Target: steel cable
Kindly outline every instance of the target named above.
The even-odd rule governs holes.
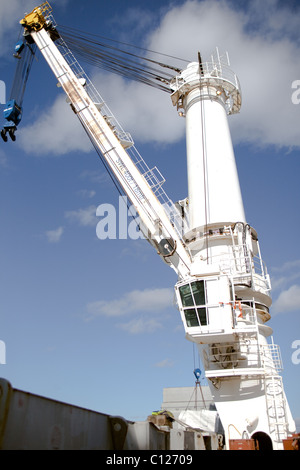
[[[133,80],[138,81],[166,92],[171,92],[169,84],[175,74],[180,72],[181,69],[173,65],[166,64],[160,61],[134,53],[132,49],[138,49],[148,53],[161,55],[181,61],[188,62],[187,60],[146,49],[126,43],[117,41],[92,34],[85,33],[71,28],[59,25],[58,28],[59,33],[62,34],[63,39],[72,52],[86,62],[90,64]]]

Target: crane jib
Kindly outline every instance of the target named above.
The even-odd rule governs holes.
[[[122,173],[125,179],[131,187],[134,193],[139,200],[141,202],[145,202],[146,198],[145,196],[137,184],[129,171],[126,167],[123,161],[119,158],[118,158],[116,162],[116,164]]]
[[[181,237],[176,231],[162,204],[153,192],[146,179],[131,159],[112,124],[112,120],[115,120],[114,116],[106,115],[100,104],[96,102],[90,95],[90,89],[82,80],[82,68],[79,75],[67,61],[66,56],[62,54],[45,27],[35,31],[31,31],[30,34],[67,96],[70,104],[97,150],[102,154],[110,169],[139,214],[143,231],[146,236],[154,245],[161,256],[176,272],[180,277],[185,276],[190,271],[190,255],[186,249]],[[162,239],[172,239],[176,248],[173,253],[165,255],[157,248]],[[72,59],[76,60],[72,54]]]

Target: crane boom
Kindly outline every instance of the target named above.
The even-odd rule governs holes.
[[[191,260],[188,252],[182,240],[170,220],[169,216],[144,177],[129,156],[120,139],[111,127],[107,117],[101,113],[101,104],[95,103],[86,90],[84,81],[76,75],[52,39],[53,34],[49,34],[49,23],[39,19],[44,18],[41,11],[37,11],[35,16],[33,12],[20,22],[30,34],[38,48],[41,52],[68,98],[72,109],[78,118],[96,148],[100,151],[111,171],[132,203],[140,218],[140,229],[153,246],[157,249],[158,253],[176,272],[180,278],[185,278],[189,274]]]

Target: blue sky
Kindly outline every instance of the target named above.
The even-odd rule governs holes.
[[[10,381],[14,387],[83,407],[140,421],[161,405],[163,387],[194,386],[193,370],[195,366],[193,346],[185,338],[178,311],[172,304],[176,274],[163,264],[149,244],[142,240],[99,240],[96,235],[96,208],[103,203],[118,207],[119,195],[65,100],[43,58],[39,55],[33,66],[24,101],[24,115],[17,134],[17,142],[0,143],[1,285],[0,320],[0,339],[6,344],[6,364],[0,364],[0,375]],[[300,299],[299,201],[300,138],[299,129],[300,105],[292,103],[292,83],[300,78],[299,7],[296,2],[278,2],[274,0],[243,2],[192,1],[148,2],[135,0],[108,2],[99,1],[57,0],[51,2],[57,23],[195,61],[198,51],[207,59],[216,46],[229,52],[232,69],[239,75],[243,96],[242,112],[229,118],[247,219],[258,232],[262,255],[272,279],[273,303],[271,325],[274,330],[274,342],[280,345],[284,365],[283,378],[290,406],[295,418],[300,417],[299,390],[300,364],[292,362],[293,342],[300,339],[299,303]],[[173,201],[187,197],[184,121],[178,117],[168,94],[83,65],[122,126],[132,134],[136,146],[150,167],[157,166],[166,179],[165,190]],[[13,78],[15,63],[12,52],[19,33],[18,21],[37,4],[30,0],[11,0],[0,5],[0,79],[5,81],[8,93]]]

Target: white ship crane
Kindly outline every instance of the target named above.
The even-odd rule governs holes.
[[[261,257],[257,233],[246,221],[227,116],[238,112],[241,106],[241,93],[238,79],[229,67],[228,56],[220,57],[218,50],[209,62],[203,62],[199,53],[198,60],[177,74],[170,83],[172,103],[186,120],[187,166],[188,170],[188,199],[181,203],[181,211],[170,201],[162,189],[160,175],[156,169],[149,169],[135,148],[132,139],[120,126],[57,31],[50,5],[46,1],[21,20],[26,38],[36,44],[68,98],[70,105],[95,147],[139,214],[140,228],[159,254],[177,273],[178,281],[175,287],[176,297],[187,339],[197,344],[216,407],[224,428],[227,450],[234,439],[255,439],[261,449],[283,449],[282,441],[295,432],[295,425],[291,415],[279,372],[281,365],[279,348],[272,342],[272,329],[266,324],[270,318],[271,294],[270,280]],[[189,225],[182,213],[188,214]]]

